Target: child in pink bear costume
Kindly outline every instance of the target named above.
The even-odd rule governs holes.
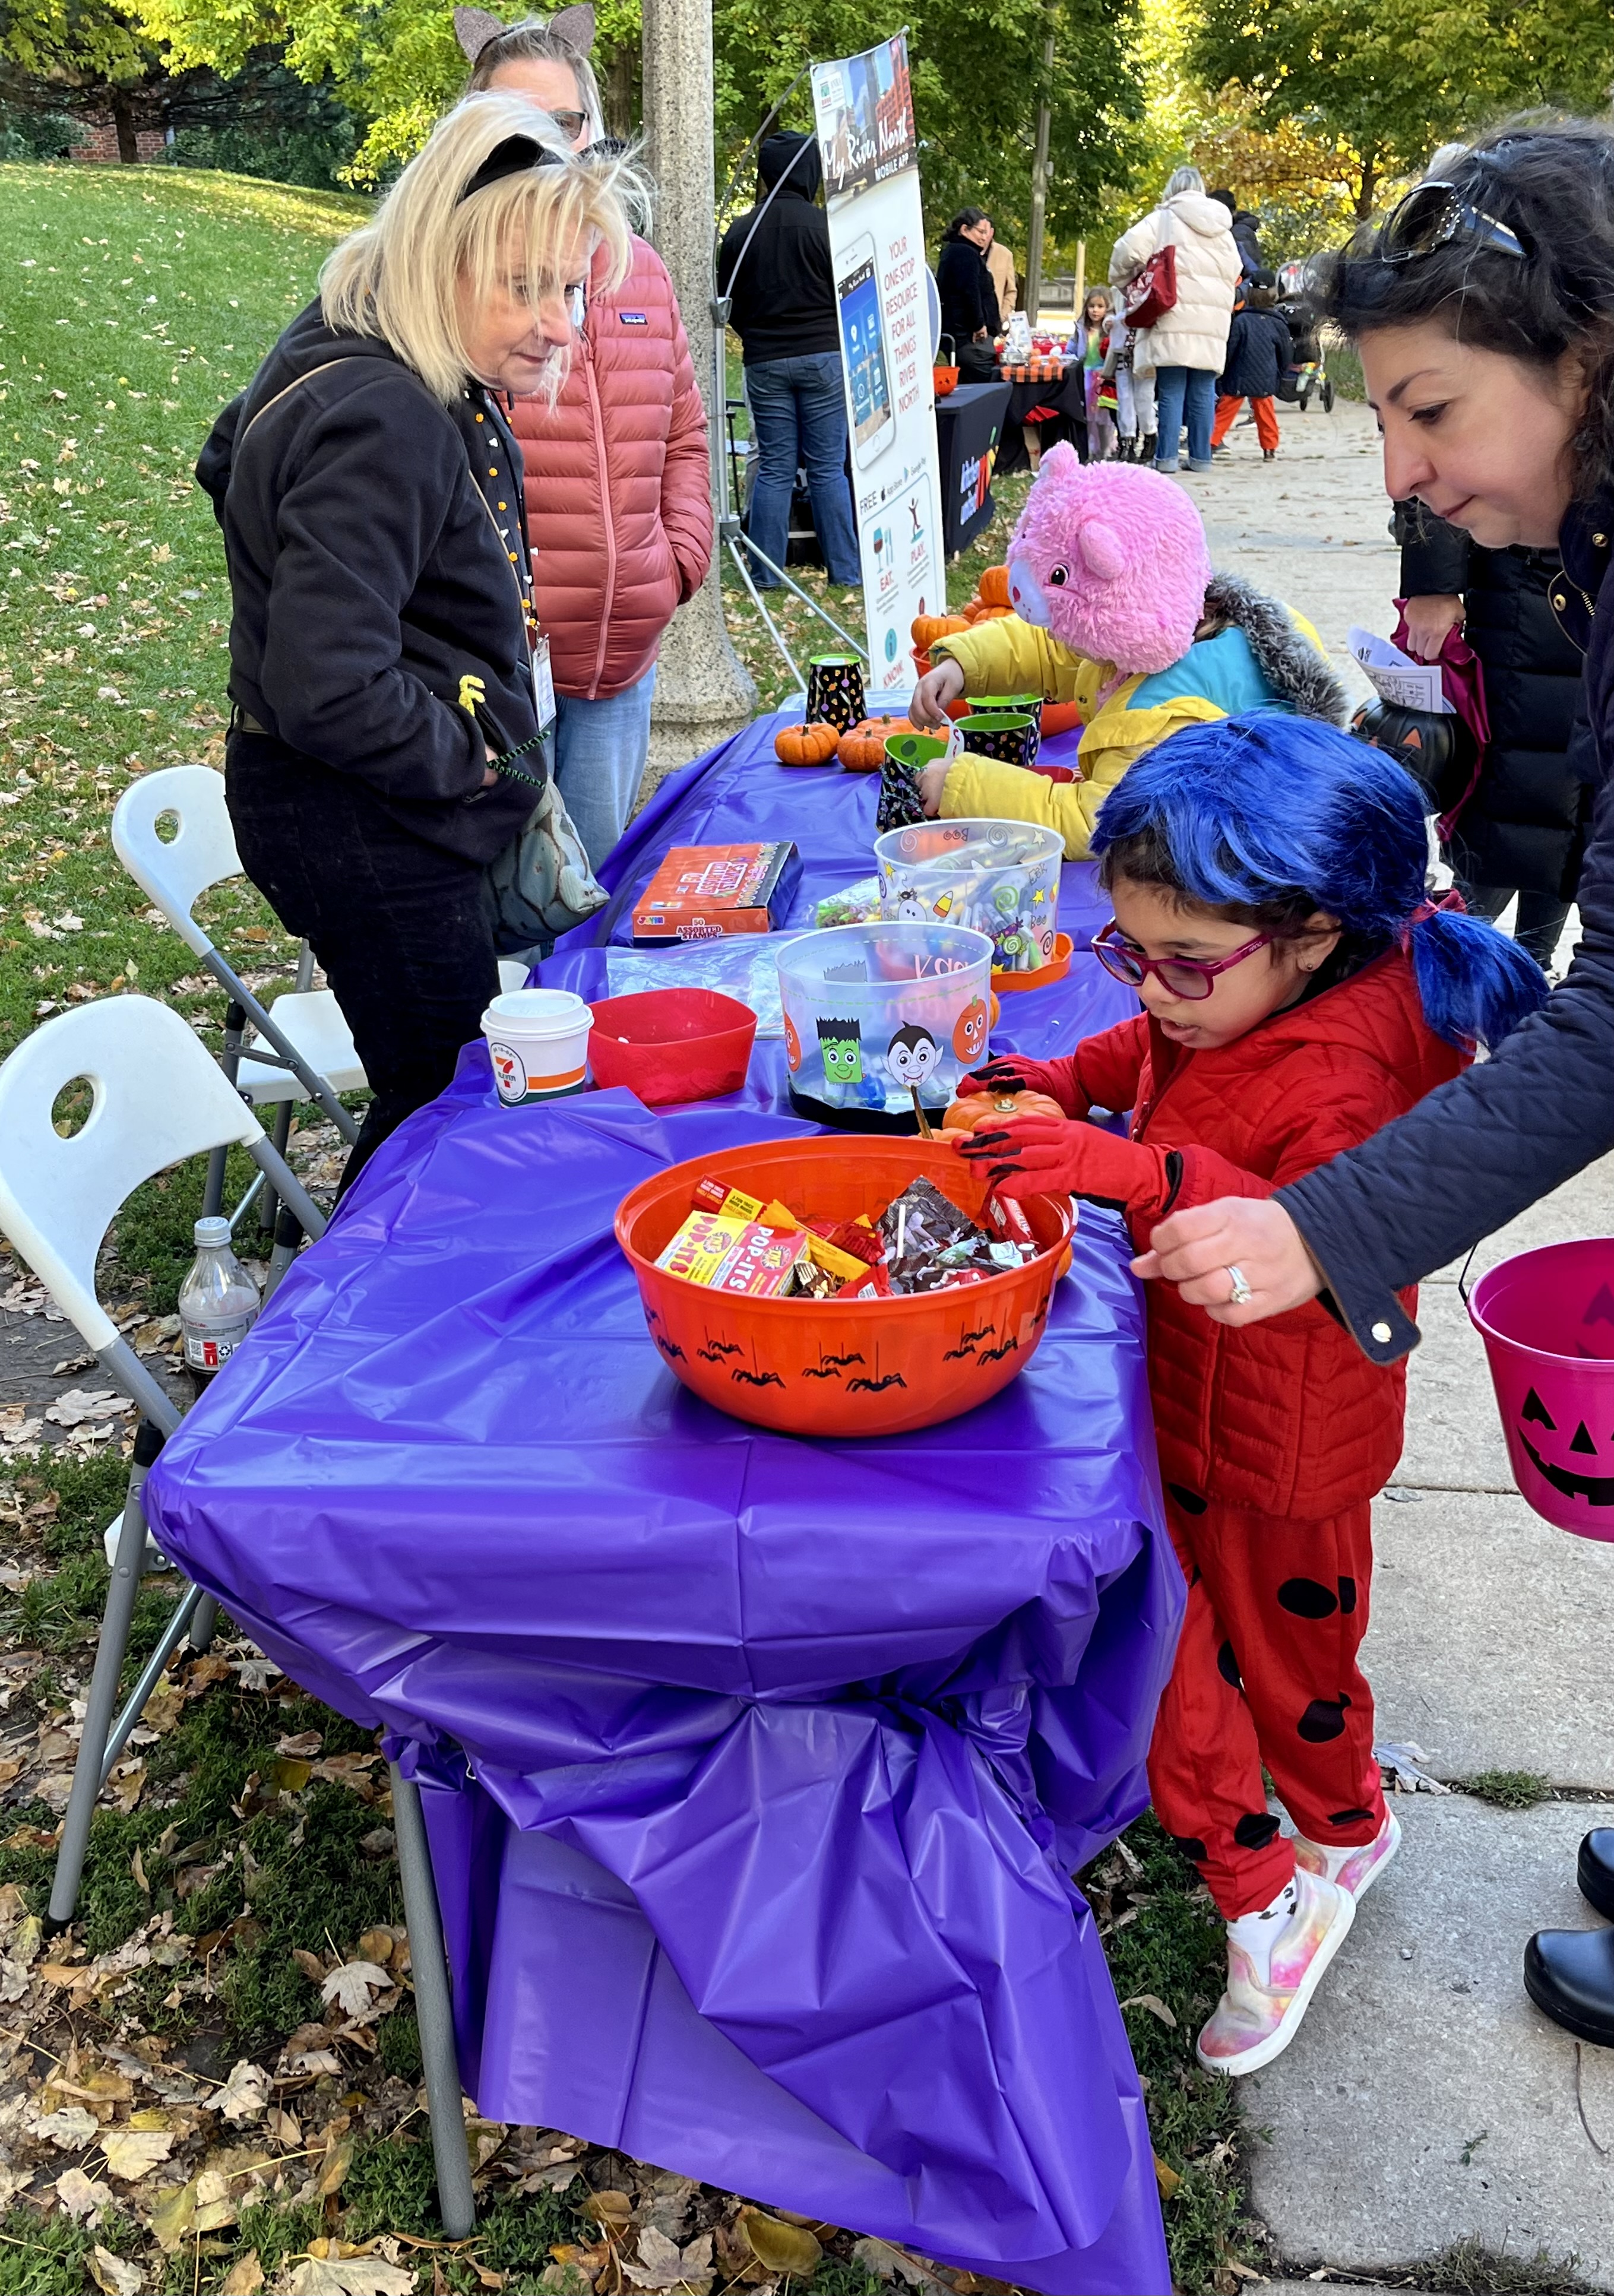
[[[1098,808],[1134,759],[1183,726],[1268,707],[1341,723],[1346,700],[1309,623],[1240,578],[1213,570],[1200,512],[1177,482],[1148,469],[1116,463],[1084,466],[1068,444],[1047,452],[1011,541],[1007,562],[1012,613],[938,640],[909,712],[915,726],[945,726],[947,702],[961,696],[1038,693],[1049,701],[1077,704],[1083,726],[1074,783],[971,754],[929,768],[921,780],[921,800],[930,816],[1021,819],[1057,829],[1069,859],[1086,858]]]

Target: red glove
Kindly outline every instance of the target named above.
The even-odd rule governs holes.
[[[1085,1116],[1090,1102],[1076,1080],[1076,1061],[1070,1057],[1045,1062],[1009,1054],[987,1062],[981,1070],[961,1078],[955,1091],[960,1098],[977,1093],[1017,1090],[1036,1091],[1054,1099],[1072,1118]]]
[[[1169,1186],[1160,1152],[1119,1137],[1088,1122],[1028,1116],[1006,1120],[1002,1127],[955,1136],[955,1151],[975,1165],[985,1165],[999,1195],[1017,1199],[1035,1193],[1075,1194],[1126,1211],[1162,1204]]]

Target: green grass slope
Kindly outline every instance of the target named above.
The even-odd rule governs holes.
[[[194,977],[194,962],[172,934],[146,919],[144,900],[113,858],[106,832],[111,805],[135,772],[222,754],[229,596],[212,508],[191,479],[195,456],[218,409],[243,385],[288,319],[311,297],[324,255],[366,211],[367,203],[209,171],[0,165],[0,1054],[9,1049],[45,1011],[119,987],[141,987],[197,1013],[217,1001],[176,985]],[[211,913],[273,964],[290,952],[250,888],[220,892]]]

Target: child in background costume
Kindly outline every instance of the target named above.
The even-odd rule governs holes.
[[[1211,434],[1212,454],[1219,453],[1246,398],[1249,400],[1264,460],[1274,460],[1281,440],[1274,401],[1279,384],[1291,365],[1294,356],[1289,327],[1276,308],[1276,283],[1272,273],[1259,270],[1252,277],[1239,283]]]
[[[1263,712],[1180,733],[1135,766],[1105,803],[1094,841],[1116,918],[1102,952],[1108,969],[1137,983],[1145,1013],[1051,1062],[1002,1057],[960,1084],[960,1093],[1022,1086],[1056,1098],[1072,1120],[1026,1117],[959,1138],[960,1152],[987,1165],[1001,1193],[1073,1193],[1122,1209],[1140,1250],[1167,1213],[1228,1194],[1266,1195],[1381,1128],[1464,1066],[1477,1041],[1493,1049],[1546,995],[1540,969],[1493,926],[1425,899],[1426,841],[1419,790],[1397,765],[1333,729]],[[1147,1286],[1150,1374],[1168,1522],[1189,1586],[1186,1619],[1150,1755],[1156,1813],[1201,1873],[1228,1927],[1228,1986],[1197,2043],[1201,2063],[1234,2075],[1257,2070],[1286,2047],[1355,1911],[1399,1842],[1374,1759],[1372,1697],[1356,1660],[1370,1608],[1371,1504],[1400,1456],[1405,1367],[1374,1365],[1319,1301],[1249,1328],[1229,1328],[1158,1283]],[[1090,1108],[1134,1111],[1127,1140],[1085,1120]],[[1290,1839],[1266,1803],[1264,1763],[1298,1831]]]
[[[1048,451],[1010,544],[1008,566],[1012,613],[933,642],[934,668],[922,679],[910,707],[911,723],[922,729],[947,723],[946,703],[960,695],[1039,693],[1050,701],[1077,703],[1084,722],[1077,758],[1083,779],[1065,783],[974,755],[926,768],[920,780],[921,800],[930,816],[1020,818],[1059,830],[1069,858],[1084,858],[1099,808],[1134,759],[1183,726],[1263,707],[1341,722],[1345,697],[1309,625],[1238,578],[1213,572],[1200,513],[1182,487],[1151,471],[1114,463],[1086,468],[1063,443]]]

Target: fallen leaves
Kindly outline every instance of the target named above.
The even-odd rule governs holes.
[[[393,1982],[386,1970],[370,1962],[357,1960],[339,1965],[325,1977],[321,1988],[322,2001],[327,2005],[337,2005],[346,2018],[364,2017],[370,2008],[372,1993],[389,1989]]]
[[[103,2139],[102,2149],[110,2173],[121,2181],[138,2182],[168,2157],[176,2139],[172,2129],[144,2129],[130,2127],[109,2135]]]
[[[1169,2030],[1176,2030],[1178,2021],[1174,2013],[1159,1997],[1151,1993],[1132,1996],[1119,2005],[1123,2012],[1133,2007],[1143,2008],[1153,2015]]]
[[[74,1388],[66,1391],[47,1406],[44,1416],[50,1423],[69,1430],[88,1421],[103,1421],[134,1411],[133,1401],[115,1390],[95,1390]]]
[[[86,2262],[91,2277],[106,2296],[135,2296],[143,2285],[144,2273],[138,2264],[119,2259],[99,2243],[92,2249]]]
[[[681,2250],[668,2236],[651,2226],[641,2230],[638,2241],[639,2262],[625,2261],[622,2268],[626,2277],[633,2286],[648,2291],[668,2291],[681,2288],[700,2292],[709,2289],[713,2277],[713,2235],[709,2233],[700,2234]]]
[[[237,2061],[223,2087],[206,2101],[208,2110],[218,2112],[225,2120],[238,2124],[260,2117],[269,2103],[272,2086],[268,2073],[250,2060]]]
[[[81,2152],[95,2141],[100,2132],[100,2124],[95,2116],[80,2105],[74,2105],[30,2119],[27,2124],[29,2133],[63,2151]]]
[[[310,2258],[296,2266],[287,2284],[287,2296],[414,2296],[415,2276],[412,2269],[375,2258]]]
[[[822,2246],[813,2233],[754,2207],[742,2207],[737,2219],[737,2228],[753,2256],[771,2271],[803,2277],[810,2276],[823,2255]]]
[[[72,2168],[54,2180],[54,2189],[64,2210],[75,2220],[85,2220],[92,2230],[95,2228],[102,2213],[113,2205],[114,2198],[110,2185],[90,2177],[80,2168]]]

